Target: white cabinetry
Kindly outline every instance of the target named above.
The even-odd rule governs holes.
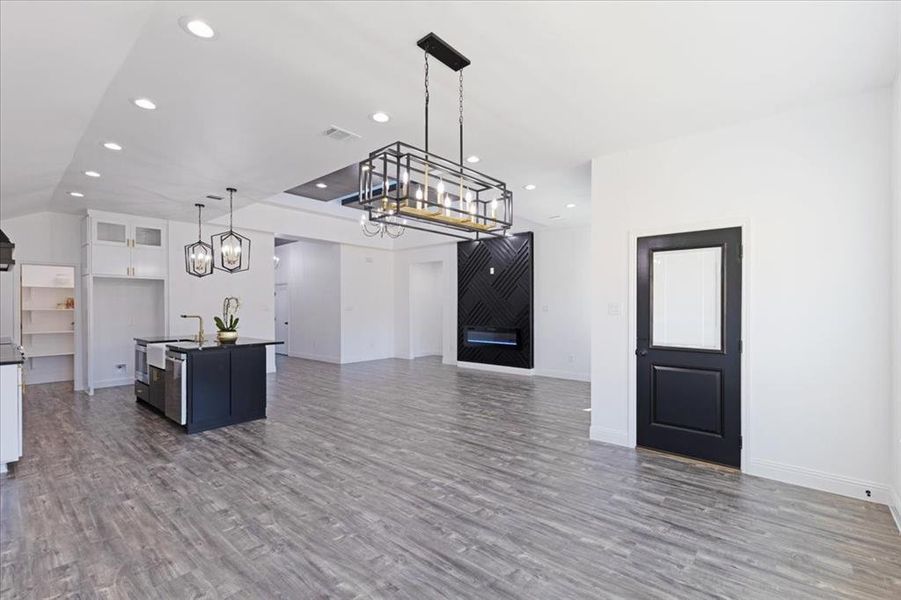
[[[0,366],[0,473],[5,472],[9,463],[18,461],[22,454],[22,367],[18,364],[8,364]]]
[[[162,334],[166,331],[168,263],[168,222],[164,220],[101,211],[89,210],[85,220],[83,257],[84,265],[83,287],[85,291],[86,351],[85,371],[88,391],[92,395],[94,388],[125,384],[133,380],[133,336]]]
[[[86,272],[94,276],[111,277],[132,277],[158,279],[164,279],[166,275],[167,263],[166,239],[167,235],[167,223],[162,220],[94,211],[89,211],[87,222],[89,244],[85,257],[88,263],[85,267]]]

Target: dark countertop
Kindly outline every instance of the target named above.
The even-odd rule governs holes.
[[[236,347],[247,347],[283,344],[283,341],[269,340],[245,337],[239,337],[235,343],[225,344],[221,344],[214,339],[208,339],[202,346],[197,343],[192,341],[184,341],[166,345],[168,349],[175,352],[186,353],[199,351],[222,350],[229,350]]]
[[[134,340],[140,345],[144,345],[154,343],[177,342],[185,342],[192,341],[193,337],[189,335],[170,335],[166,336],[151,336],[135,337]]]
[[[15,344],[13,344],[9,338],[0,338],[0,365],[21,364],[24,362],[24,355]]]

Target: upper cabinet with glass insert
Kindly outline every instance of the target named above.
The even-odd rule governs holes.
[[[166,277],[167,267],[166,239],[167,233],[167,223],[163,220],[89,210],[87,221],[88,240],[86,272],[96,276],[121,277],[131,277],[161,279]]]

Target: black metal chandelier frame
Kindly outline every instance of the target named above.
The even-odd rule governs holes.
[[[194,203],[198,210],[198,238],[196,242],[190,243],[184,246],[186,271],[190,275],[200,278],[213,274],[213,246],[204,241],[202,237],[202,210],[205,204],[199,203]]]
[[[211,236],[211,242],[214,257],[213,268],[232,274],[245,271],[250,268],[250,260],[251,240],[247,237],[235,232],[233,228],[233,194],[238,191],[230,186],[227,190],[229,194],[229,230]]]
[[[484,236],[503,237],[513,225],[513,193],[503,181],[464,165],[463,75],[462,70],[471,62],[435,34],[431,32],[416,43],[425,53],[425,148],[420,148],[400,141],[394,142],[371,152],[368,158],[359,163],[359,201],[367,212],[368,222],[381,223],[471,240]],[[459,162],[432,153],[429,148],[429,56],[433,56],[451,69],[460,73],[459,101]]]

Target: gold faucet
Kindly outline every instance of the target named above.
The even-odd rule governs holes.
[[[198,315],[183,314],[179,316],[182,318],[195,318],[199,320],[199,329],[195,339],[197,343],[202,345],[204,341],[205,336],[203,326],[203,316]]]

